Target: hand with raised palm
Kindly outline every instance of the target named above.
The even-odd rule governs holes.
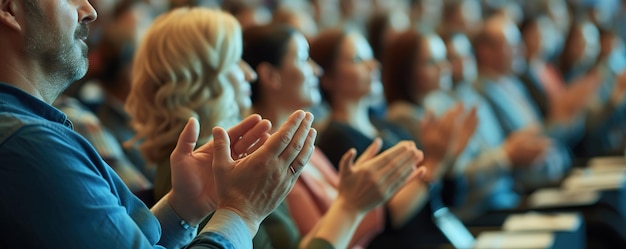
[[[419,177],[423,176],[426,170],[424,167],[416,167],[423,160],[423,153],[417,149],[413,142],[405,141],[401,142],[379,154],[378,153],[382,145],[381,139],[377,138],[362,154],[355,162],[356,151],[352,149],[345,153],[340,162],[339,177],[340,175],[339,194],[338,199],[355,212],[366,212],[384,203],[392,197],[407,181],[415,176]]]
[[[316,137],[316,130],[311,128],[313,120],[313,115],[302,111],[295,111],[276,133],[272,134],[263,145],[246,157],[234,160],[231,156],[232,152],[228,135],[223,129],[218,127],[213,129],[213,134],[215,141],[213,163],[215,178],[215,186],[217,190],[217,208],[230,210],[239,215],[247,224],[251,235],[255,235],[261,221],[275,209],[291,190],[301,172],[303,167],[307,164],[314,149],[314,141]]]
[[[199,124],[196,119],[191,118],[181,133],[176,147],[173,151],[170,158],[172,175],[172,189],[167,197],[170,204],[180,217],[192,225],[198,224],[205,216],[216,209],[217,196],[213,171],[214,140],[195,149],[199,134]],[[268,139],[271,123],[267,120],[262,120],[259,115],[252,115],[228,131],[229,136],[233,138],[230,141],[232,153],[231,157],[235,158],[244,153],[251,154]]]

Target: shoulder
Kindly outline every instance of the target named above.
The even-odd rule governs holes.
[[[387,119],[392,120],[400,120],[405,119],[408,117],[414,117],[416,112],[418,112],[415,105],[411,104],[410,103],[401,101],[402,102],[396,102],[388,106],[387,113]]]
[[[0,114],[0,146],[8,140],[11,139],[38,139],[35,137],[31,137],[35,134],[44,134],[47,136],[53,136],[62,139],[67,139],[66,133],[72,133],[72,131],[69,127],[59,123],[50,121],[42,118],[25,115],[18,113],[9,113],[5,112]]]

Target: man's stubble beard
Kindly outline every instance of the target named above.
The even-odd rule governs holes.
[[[85,76],[88,66],[88,50],[87,46],[81,46],[78,56],[75,50],[80,45],[77,37],[81,34],[89,33],[86,24],[80,24],[77,31],[68,36],[61,34],[59,29],[45,19],[45,14],[39,6],[33,1],[25,0],[26,23],[25,28],[26,36],[24,50],[28,57],[35,58],[39,61],[49,82],[46,82],[61,92],[71,85],[75,81],[79,80]]]

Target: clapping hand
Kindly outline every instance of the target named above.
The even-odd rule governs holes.
[[[316,137],[316,130],[311,128],[313,120],[313,115],[302,111],[296,111],[289,118],[284,125],[254,152],[240,159],[233,159],[229,136],[222,128],[216,127],[213,132],[215,142],[213,164],[215,179],[215,186],[217,190],[217,209],[228,209],[239,215],[249,227],[251,235],[255,235],[261,221],[279,205],[290,191],[295,183],[303,168],[308,162],[314,149],[314,141]]]
[[[216,208],[217,196],[213,172],[213,162],[214,144],[213,140],[195,150],[199,134],[199,124],[196,119],[191,118],[181,133],[176,147],[173,151],[170,158],[172,175],[172,190],[167,198],[170,204],[179,216],[192,225],[198,224],[202,219]],[[267,120],[262,120],[259,115],[251,115],[228,131],[231,147],[231,157],[236,158],[241,155],[251,154],[268,139],[271,123]]]
[[[427,170],[423,167],[415,168],[423,160],[423,153],[417,149],[413,142],[404,141],[397,144],[393,147],[377,155],[382,145],[381,140],[377,138],[362,154],[354,163],[356,152],[353,148],[345,153],[340,162],[339,177],[340,175],[339,194],[339,199],[344,199],[344,203],[357,212],[366,212],[389,200],[399,189],[405,185],[406,181],[416,175],[420,178]]]

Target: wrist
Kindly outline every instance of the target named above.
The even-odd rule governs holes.
[[[241,219],[245,224],[248,229],[249,232],[251,237],[254,237],[258,231],[259,226],[263,219],[256,218],[256,216],[247,214],[246,212],[242,211],[237,208],[232,207],[228,205],[223,205],[225,206],[218,206],[217,210],[227,210],[234,213],[241,218]]]
[[[340,194],[337,199],[332,203],[330,208],[336,209],[336,212],[340,213],[343,215],[356,219],[365,216],[365,214],[378,205],[367,205],[359,206],[356,201],[351,201]]]
[[[171,190],[165,197],[167,202],[178,217],[190,226],[194,227],[201,223],[201,222],[209,213],[213,211],[212,209],[207,212],[203,212],[195,211],[190,204],[182,200]]]

